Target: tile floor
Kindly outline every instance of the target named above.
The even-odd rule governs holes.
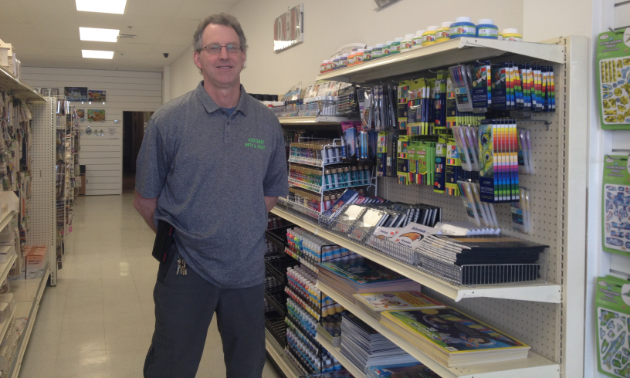
[[[46,287],[19,378],[141,378],[144,359],[154,327],[154,307],[152,295],[158,263],[150,256],[154,235],[132,206],[133,195],[126,194],[121,196],[95,196],[78,198],[74,212],[74,231],[68,239],[63,270],[59,271],[57,287]],[[214,319],[208,334],[206,346],[197,376],[201,378],[217,378],[226,377],[220,338]],[[278,374],[268,360],[263,374],[263,378],[278,378]]]

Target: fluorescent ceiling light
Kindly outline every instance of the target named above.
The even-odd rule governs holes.
[[[112,51],[108,51],[88,50],[82,50],[82,54],[83,58],[107,59],[113,59],[114,52]]]
[[[124,14],[126,4],[127,0],[76,0],[77,11],[96,12],[103,13]]]
[[[85,41],[113,42],[117,42],[117,37],[119,34],[119,30],[109,29],[94,28],[80,27],[80,40]]]

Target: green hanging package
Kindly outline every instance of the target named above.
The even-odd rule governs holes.
[[[630,28],[626,28],[625,31],[609,31],[599,34],[597,41],[598,87],[601,123],[603,129],[630,129]]]
[[[602,217],[603,237],[603,250],[613,253],[630,256],[630,173],[628,169],[628,156],[606,155],[604,159],[603,190],[603,213]]]
[[[610,377],[630,377],[630,282],[613,276],[607,276],[597,278],[596,289],[596,324],[598,360],[598,367],[600,372]]]

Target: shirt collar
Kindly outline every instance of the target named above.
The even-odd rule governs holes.
[[[206,91],[203,85],[204,84],[203,79],[199,84],[195,90],[197,96],[201,102],[208,113],[212,113],[216,111],[222,109],[209,95]],[[250,97],[246,92],[242,84],[240,86],[240,96],[239,101],[234,111],[235,113],[240,111],[243,115],[247,115],[247,114],[250,109],[252,99]]]

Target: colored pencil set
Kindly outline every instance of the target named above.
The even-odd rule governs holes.
[[[492,108],[499,109],[515,109],[528,110],[536,112],[554,112],[556,108],[555,95],[555,74],[552,66],[543,66],[529,63],[519,64],[515,62],[506,62],[492,66],[492,91],[491,96],[493,99]]]
[[[519,188],[518,157],[519,148],[517,127],[515,119],[499,119],[497,120],[484,120],[479,127],[478,131],[480,190],[481,202],[496,203],[518,201],[520,196]]]

